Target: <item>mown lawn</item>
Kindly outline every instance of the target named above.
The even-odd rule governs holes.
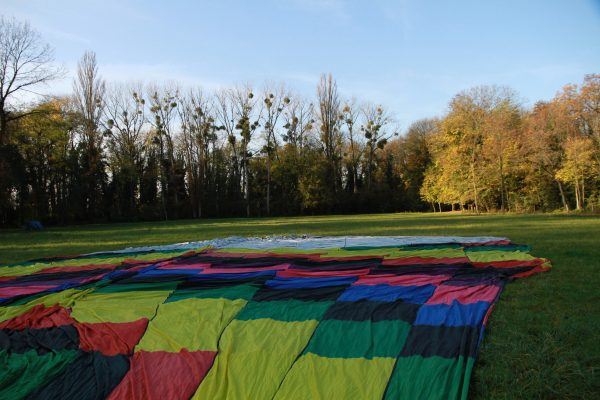
[[[163,244],[235,235],[244,236],[259,236],[279,234],[360,235],[483,235],[506,236],[516,242],[532,245],[532,255],[550,258],[555,266],[551,272],[518,281],[508,285],[490,320],[471,386],[471,397],[476,399],[553,398],[561,399],[600,398],[600,218],[591,216],[546,215],[467,215],[446,213],[442,214],[393,214],[252,219],[202,220],[79,226],[47,229],[43,232],[34,233],[12,230],[0,230],[0,264],[46,256],[72,254],[142,245]]]

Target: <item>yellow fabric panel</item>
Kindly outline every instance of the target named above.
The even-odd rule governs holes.
[[[19,266],[14,266],[10,267],[6,266],[0,267],[0,277],[8,277],[15,276],[28,275],[39,271],[43,269],[51,267],[48,263],[36,263],[31,265]]]
[[[536,258],[525,252],[519,251],[507,251],[493,250],[491,251],[467,251],[466,253],[470,261],[475,262],[482,262],[505,261],[509,261],[514,260],[523,261],[532,260]]]
[[[300,322],[286,322],[269,319],[258,319],[245,321],[233,320],[223,333],[219,346],[219,352],[213,366],[194,395],[193,399],[234,399],[247,400],[272,399],[290,367],[304,348],[311,336],[318,322],[313,320]]]
[[[4,307],[0,307],[0,322],[13,318],[26,312],[38,304],[42,304],[48,307],[58,304],[64,307],[71,307],[76,300],[93,291],[93,289],[80,290],[76,289],[69,289],[54,293],[53,293],[39,297],[25,304]]]
[[[161,304],[158,309],[156,315],[149,324],[147,330],[135,350],[178,352],[184,348],[190,351],[203,350],[216,351],[219,338],[222,332],[239,311],[246,304],[246,300],[240,299],[233,300],[225,299],[204,299],[192,298],[189,299]]]
[[[369,360],[361,358],[328,358],[309,353],[299,358],[287,375],[274,399],[362,399],[379,399],[383,398],[386,386],[394,367],[395,358],[374,358]]]
[[[465,257],[465,253],[463,248],[448,247],[448,248],[415,249],[403,248],[395,252],[391,253],[391,257],[418,257],[447,258],[458,258]]]
[[[143,291],[135,291],[108,293],[92,293],[77,301],[72,309],[72,317],[80,322],[130,322],[142,318],[151,318],[155,315],[158,305],[164,302],[171,291],[163,290],[154,291],[150,290]]]
[[[420,249],[413,249],[405,247],[394,248],[386,247],[381,248],[377,248],[350,250],[339,248],[317,249],[274,248],[264,250],[264,252],[272,254],[318,254],[322,257],[334,257],[338,258],[362,256],[366,257],[371,256],[390,258],[413,257],[429,257],[440,258],[444,257],[453,258],[466,257],[463,248],[458,247]],[[227,248],[218,250],[215,252],[236,253],[261,253],[263,250],[240,248]]]
[[[61,267],[69,268],[68,267],[92,265],[115,264],[121,264],[124,260],[150,261],[178,256],[189,250],[178,252],[164,252],[166,253],[157,252],[141,254],[116,254],[112,257],[108,256],[83,258],[75,258],[58,261],[40,262],[28,265],[8,266],[0,266],[0,277],[17,276],[31,274],[48,268]]]

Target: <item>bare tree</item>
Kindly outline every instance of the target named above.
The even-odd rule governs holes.
[[[135,211],[139,183],[138,179],[143,173],[143,161],[144,135],[147,131],[147,123],[145,101],[143,97],[141,84],[112,86],[107,92],[104,111],[105,115],[101,125],[105,128],[103,133],[107,138],[107,146],[111,160],[110,165],[114,178],[116,174],[120,175],[122,180],[127,182],[129,209]]]
[[[144,130],[147,126],[147,121],[145,101],[141,84],[134,84],[126,86],[112,86],[107,93],[105,102],[103,126],[106,130],[104,131],[105,135],[109,136],[109,148],[112,154],[120,164],[128,162],[137,163],[142,150],[141,148]]]
[[[341,111],[340,116],[342,123],[346,128],[347,137],[349,142],[349,159],[350,169],[352,176],[352,183],[353,193],[358,193],[358,167],[364,150],[358,140],[358,137],[355,131],[355,126],[357,123],[359,118],[359,114],[355,99],[351,99],[353,100],[346,102]]]
[[[23,92],[36,94],[34,91],[35,87],[61,77],[65,71],[53,65],[54,57],[53,50],[48,44],[44,44],[39,33],[31,28],[28,23],[0,17],[0,146],[8,141],[8,123],[33,112],[21,113],[17,112],[15,102],[18,95]]]
[[[233,104],[234,114],[236,121],[235,129],[239,131],[241,138],[241,142],[239,148],[241,155],[242,181],[242,186],[246,203],[246,216],[250,217],[250,186],[249,161],[252,156],[249,146],[255,132],[259,125],[261,112],[256,105],[256,100],[250,86],[239,87],[230,92],[232,97],[231,101]]]
[[[161,196],[164,219],[168,220],[167,199],[167,194],[169,190],[169,185],[173,174],[174,158],[174,125],[177,114],[175,109],[178,105],[179,93],[179,88],[175,85],[170,85],[163,87],[152,86],[148,88],[148,92],[150,101],[150,111],[154,118],[149,120],[154,130],[153,143],[159,147],[160,161],[160,176]],[[175,205],[177,206],[177,196],[175,193]]]
[[[388,128],[392,121],[390,115],[385,111],[381,105],[367,105],[362,108],[365,122],[361,129],[366,139],[367,163],[367,188],[370,188],[372,180],[372,174],[375,155],[376,151],[384,148],[389,138],[393,135],[397,135],[397,132],[389,133]]]
[[[189,190],[193,206],[192,211],[193,217],[200,218],[203,214],[203,201],[209,176],[209,168],[210,146],[214,144],[217,139],[216,131],[218,127],[214,123],[211,106],[205,95],[199,90],[191,90],[188,94],[182,97],[179,112],[182,127],[180,141],[186,163]]]
[[[73,98],[76,111],[81,120],[77,132],[80,136],[80,142],[84,150],[83,154],[84,184],[84,207],[88,218],[95,218],[102,195],[105,178],[105,164],[103,154],[103,135],[100,129],[100,124],[104,108],[105,82],[99,75],[95,53],[87,51],[82,57],[78,65],[77,75],[73,83],[74,94]]]
[[[267,176],[266,207],[267,216],[270,216],[270,206],[271,172],[272,156],[278,157],[278,141],[276,135],[277,125],[283,112],[285,107],[290,103],[290,99],[282,85],[274,91],[267,87],[264,91],[264,108],[265,106],[264,121],[265,144],[263,151],[266,155]]]
[[[101,119],[103,115],[104,107],[104,99],[106,88],[104,80],[99,76],[97,60],[94,52],[88,51],[83,55],[78,64],[77,76],[74,81],[74,97],[76,106],[83,119],[83,138],[89,149],[96,149],[101,147],[102,141],[102,135],[98,134]]]
[[[340,112],[340,101],[337,89],[337,85],[331,74],[327,75],[322,75],[317,88],[317,94],[319,105],[320,138],[326,158],[329,164],[329,179],[333,189],[333,194],[337,193],[339,184],[338,167],[339,155],[342,139],[339,116]]]
[[[306,144],[307,140],[307,135],[312,131],[315,122],[313,118],[314,116],[313,104],[295,95],[284,110],[284,123],[283,127],[285,130],[282,136],[284,142],[292,145],[301,152]]]

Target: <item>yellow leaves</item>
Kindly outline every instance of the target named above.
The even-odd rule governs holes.
[[[592,139],[581,136],[568,137],[564,144],[564,159],[560,169],[556,173],[556,178],[561,181],[567,183],[591,177],[595,169],[594,146]]]

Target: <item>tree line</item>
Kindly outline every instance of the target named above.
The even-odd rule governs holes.
[[[0,225],[17,225],[30,218],[58,224],[100,221],[120,221],[215,217],[297,215],[308,214],[443,210],[506,211],[596,210],[600,205],[600,75],[587,75],[581,85],[567,85],[550,101],[537,103],[532,109],[525,108],[515,92],[506,87],[480,86],[455,95],[444,116],[416,121],[402,133],[392,113],[384,106],[342,97],[331,74],[321,76],[314,98],[307,99],[281,85],[268,84],[256,90],[249,85],[222,89],[214,92],[179,87],[175,84],[111,83],[103,79],[94,52],[86,52],[79,62],[71,96],[32,96],[38,86],[64,76],[65,72],[53,64],[53,51],[27,23],[1,18],[0,23]],[[21,101],[26,93],[30,102]]]

